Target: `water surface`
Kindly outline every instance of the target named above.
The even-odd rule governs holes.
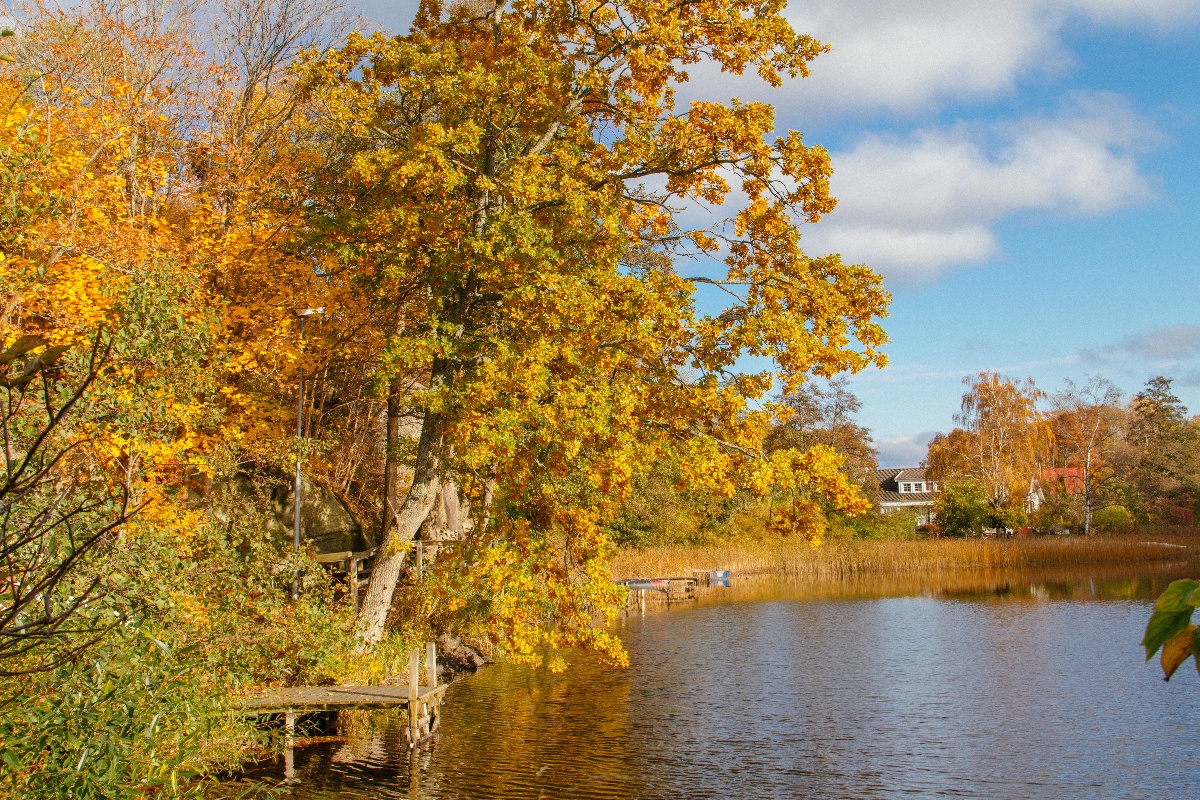
[[[1162,682],[1157,663],[1145,664],[1138,644],[1154,597],[1178,572],[1197,571],[1188,564],[1132,578],[1119,569],[1066,573],[966,575],[880,586],[870,581],[817,587],[776,580],[749,582],[694,603],[627,615],[619,627],[634,664],[628,671],[607,670],[586,657],[576,658],[567,674],[555,676],[515,666],[493,666],[450,687],[439,736],[410,759],[395,725],[296,750],[299,784],[286,788],[284,796],[298,798],[1159,798],[1196,796],[1200,767],[1196,733],[1200,717],[1200,681],[1190,662],[1170,684]],[[252,774],[254,780],[277,782],[281,772],[276,765]]]

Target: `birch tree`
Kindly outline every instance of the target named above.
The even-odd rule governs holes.
[[[1081,498],[1083,505],[1085,534],[1091,533],[1093,511],[1101,504],[1099,496],[1107,479],[1113,475],[1106,455],[1120,433],[1120,422],[1116,417],[1120,412],[1121,393],[1113,383],[1099,376],[1091,376],[1081,388],[1068,378],[1066,389],[1054,395],[1052,400],[1055,413],[1053,424],[1055,446],[1063,456],[1068,467],[1079,467],[1082,472]]]

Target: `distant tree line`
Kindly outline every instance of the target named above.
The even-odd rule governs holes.
[[[1048,395],[1030,379],[1014,380],[991,372],[965,378],[966,389],[951,432],[934,437],[924,463],[928,476],[942,486],[934,508],[934,521],[919,532],[934,535],[975,535],[989,530],[1034,532],[1117,533],[1143,525],[1192,526],[1200,509],[1200,417],[1192,417],[1171,388],[1172,380],[1158,375],[1128,399],[1107,378],[1089,377],[1081,385],[1067,379],[1062,390]],[[842,460],[844,473],[869,503],[847,510],[794,486],[755,493],[746,490],[724,495],[681,481],[678,463],[663,461],[646,472],[612,524],[613,540],[625,546],[708,543],[729,539],[804,535],[815,541],[825,537],[885,538],[917,535],[918,514],[912,511],[880,512],[877,454],[870,430],[854,421],[861,404],[842,378],[826,382],[809,382],[780,398],[781,414],[769,423],[765,450],[829,448]]]
[[[968,377],[956,428],[930,442],[926,464],[931,477],[945,486],[936,506],[938,527],[947,534],[970,534],[984,530],[1029,528],[1042,531],[1117,532],[1142,524],[1191,526],[1200,505],[1200,418],[1192,418],[1171,387],[1171,378],[1154,377],[1127,401],[1109,380],[1093,376],[1080,385],[1069,379],[1062,390],[1048,396],[1030,380],[1016,381],[990,372]]]

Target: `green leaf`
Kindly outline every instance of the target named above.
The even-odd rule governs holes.
[[[1200,586],[1195,580],[1184,579],[1172,582],[1157,600],[1155,606],[1155,612],[1180,612],[1196,607],[1192,597]]]
[[[1197,629],[1192,631],[1192,645],[1191,649],[1194,657],[1194,661],[1198,672],[1200,672],[1200,658],[1195,658],[1195,654],[1200,653],[1200,626]]]
[[[1145,648],[1147,661],[1167,642],[1187,627],[1190,622],[1194,608],[1188,606],[1185,610],[1177,611],[1170,611],[1156,610],[1152,615],[1148,623],[1142,644]]]

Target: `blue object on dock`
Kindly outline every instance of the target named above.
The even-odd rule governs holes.
[[[729,570],[718,571],[717,569],[711,572],[711,586],[717,587],[731,588],[730,574]]]

